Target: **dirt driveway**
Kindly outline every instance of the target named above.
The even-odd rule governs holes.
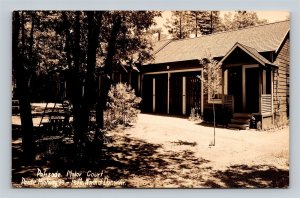
[[[186,119],[180,118],[141,114],[137,122],[133,127],[109,133],[115,141],[109,147],[112,152],[111,157],[114,161],[118,161],[119,165],[109,168],[112,172],[117,171],[120,178],[124,179],[128,182],[128,186],[139,187],[171,187],[218,188],[235,187],[248,187],[252,188],[259,187],[265,188],[284,187],[288,187],[289,179],[289,128],[273,131],[263,132],[252,130],[233,130],[222,128],[216,128],[216,146],[212,147],[209,146],[213,139],[213,128],[202,124],[193,122]]]

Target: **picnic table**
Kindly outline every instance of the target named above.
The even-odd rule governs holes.
[[[55,135],[64,133],[69,131],[70,126],[69,124],[70,114],[66,112],[50,112],[46,114],[45,117],[48,117],[47,121],[44,121],[41,123],[43,128],[47,134],[51,135]]]

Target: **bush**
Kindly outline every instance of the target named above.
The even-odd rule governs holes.
[[[141,101],[141,98],[136,96],[135,93],[134,89],[133,89],[125,83],[119,83],[114,86],[112,86],[108,94],[109,100],[106,112],[105,113],[105,124],[107,129],[111,129],[116,127],[118,124],[127,125],[136,122],[137,118],[137,116],[140,111],[138,108]]]

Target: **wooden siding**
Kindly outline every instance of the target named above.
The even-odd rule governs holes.
[[[271,94],[263,94],[261,97],[261,112],[262,114],[271,113],[272,111],[272,98]]]
[[[274,77],[274,82],[273,91],[274,95],[273,99],[274,107],[274,112],[278,115],[286,115],[288,118],[289,110],[289,72],[290,60],[289,41],[289,37],[287,37],[278,52],[274,62],[274,63],[279,66],[277,72],[275,72]]]

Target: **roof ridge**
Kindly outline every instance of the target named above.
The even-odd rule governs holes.
[[[171,39],[170,40],[166,40],[164,41],[168,41],[164,44],[158,49],[154,52],[153,51],[153,55],[156,54],[160,51],[170,43],[174,40]]]
[[[188,40],[197,39],[205,37],[207,37],[219,34],[223,34],[233,32],[240,31],[248,29],[260,27],[264,26],[271,25],[278,23],[282,23],[285,22],[290,21],[289,18],[288,20],[278,21],[270,23],[265,24],[261,24],[253,26],[249,26],[244,28],[233,30],[218,32],[210,34],[204,35],[199,36],[199,37],[190,38],[178,39],[170,39],[175,42],[179,41]]]

